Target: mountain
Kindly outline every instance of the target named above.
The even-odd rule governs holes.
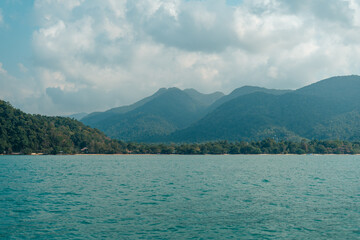
[[[261,87],[251,86],[244,86],[234,90],[228,95],[226,95],[216,101],[212,105],[209,109],[209,112],[215,109],[224,103],[241,96],[257,92],[261,92],[270,94],[275,95],[280,95],[291,92],[293,90],[287,90],[269,89]]]
[[[76,120],[80,120],[89,114],[83,112],[82,113],[78,113],[64,116],[62,117],[68,117]]]
[[[103,113],[99,113],[91,114],[81,120],[83,123],[99,129],[105,132],[110,137],[128,141],[150,141],[169,134],[175,131],[186,127],[203,117],[207,108],[224,94],[218,92],[211,94],[202,94],[193,89],[181,90],[177,88],[170,88],[168,89],[161,89],[153,95],[131,105],[112,109]]]
[[[352,75],[350,76],[334,77],[320,81],[305,87],[298,89],[295,93],[307,96],[314,96],[336,102],[334,107],[339,107],[338,111],[343,112],[348,112],[359,107],[360,97],[360,76]]]
[[[145,98],[133,104],[127,106],[123,106],[115,108],[113,108],[104,112],[96,112],[88,114],[87,116],[81,119],[85,124],[90,125],[95,125],[95,124],[115,115],[125,113],[135,109],[141,106],[155,98],[160,95],[166,91],[166,88],[160,88],[156,93],[151,96]]]
[[[192,89],[185,89],[184,92],[186,93],[192,98],[196,101],[205,106],[209,106],[211,105],[218,100],[225,96],[224,93],[218,91],[210,94],[203,94],[191,88]]]
[[[122,147],[119,142],[110,139],[98,130],[88,127],[76,120],[64,117],[49,117],[38,115],[27,114],[13,107],[8,103],[0,100],[0,153],[9,153],[16,152],[28,154],[34,152],[49,153],[53,154],[60,153],[80,153],[82,149],[90,153],[109,153],[120,152]]]
[[[296,90],[296,93],[307,95],[311,95],[326,98],[331,98],[339,100],[351,99],[355,97],[359,96],[360,86],[360,76],[354,75],[348,76],[337,76],[322,80],[312,84]]]
[[[208,94],[202,94],[193,89],[162,88],[153,95],[131,105],[111,109],[105,112],[90,114],[82,119],[83,123],[102,130],[110,137],[127,141],[156,142],[198,142],[218,140],[244,140],[249,141],[267,138],[295,140],[305,139],[330,139],[353,140],[360,139],[359,127],[360,103],[360,76],[342,76],[329,78],[296,90],[283,90],[269,89],[252,86],[246,86],[236,89],[227,96],[219,92]]]
[[[95,113],[85,116],[82,121],[105,131],[106,135],[96,129],[91,128],[76,120],[64,117],[49,117],[38,115],[27,114],[13,107],[8,103],[0,100],[0,153],[4,152],[9,153],[13,152],[28,153],[34,152],[51,153],[82,153],[82,149],[90,153],[141,152],[148,152],[149,146],[143,145],[142,151],[134,145],[112,140],[108,137],[129,141],[154,142],[204,142],[221,140],[238,141],[255,141],[270,138],[274,141],[285,140],[292,140],[299,141],[303,139],[334,140],[340,140],[360,142],[360,76],[351,75],[328,78],[294,91],[284,90],[277,90],[246,86],[235,90],[230,94],[226,96],[219,92],[208,94],[202,94],[193,89],[182,90],[175,88],[161,89],[154,94],[131,105],[111,109],[102,113]],[[165,151],[172,153],[175,148],[171,147]],[[322,147],[325,152],[328,142]]]
[[[172,133],[166,141],[183,142],[208,141],[225,139],[228,140],[257,140],[269,137],[277,139],[290,139],[294,140],[303,138],[314,139],[327,139],[360,140],[360,132],[359,128],[360,124],[360,76],[345,76],[326,79],[295,91],[279,94],[271,94],[261,91],[257,91],[236,97],[223,103],[203,118],[189,127]]]

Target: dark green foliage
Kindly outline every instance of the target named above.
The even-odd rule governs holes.
[[[82,153],[81,149],[86,148],[86,152],[91,153],[112,153],[124,151],[122,143],[117,141],[111,140],[98,130],[86,126],[80,122],[69,118],[59,117],[49,117],[38,115],[27,114],[19,110],[14,108],[8,102],[0,101],[0,153],[21,153],[25,154],[36,153],[53,154],[66,153],[70,154],[75,153]]]
[[[218,154],[360,154],[360,142],[334,141],[319,141],[315,140],[309,141],[304,139],[298,142],[286,141],[282,141],[278,142],[270,138],[268,138],[261,141],[253,142],[237,142],[221,141],[201,143],[166,144],[152,144],[128,143],[126,147],[128,153],[135,154],[174,154],[189,155]]]
[[[128,143],[112,140],[108,138],[98,130],[90,128],[75,120],[69,118],[59,117],[49,117],[37,115],[26,114],[14,108],[8,103],[0,100],[0,152],[8,154],[15,153],[29,154],[34,153],[54,154],[97,153],[109,154],[113,153],[134,154],[307,154],[311,153],[330,154],[356,154],[360,153],[360,142],[303,140],[294,142],[292,141],[278,141],[269,137],[264,140],[255,142],[240,142],[220,141],[203,143],[163,144],[146,144],[130,142]]]
[[[79,122],[70,118],[54,117],[26,114],[14,108],[8,103],[0,101],[0,152],[29,154],[35,152],[41,152],[47,154],[70,153],[103,153],[196,154],[274,154],[343,153],[348,154],[359,153],[360,129],[360,76],[346,76],[327,79],[295,91],[281,92],[252,87],[239,88],[235,93],[236,97],[229,99],[206,115],[211,103],[215,104],[221,94],[217,93],[208,95],[201,94],[192,89],[182,91],[176,88],[158,90],[156,94],[129,106],[117,108],[104,113],[91,114],[85,118],[94,126],[104,130],[108,136],[126,141],[151,142],[173,142],[182,144],[151,144],[129,143],[112,140],[99,131],[86,126]]]

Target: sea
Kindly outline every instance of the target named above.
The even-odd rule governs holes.
[[[174,155],[93,155],[63,156],[0,156],[0,239],[360,239],[360,156],[352,155],[221,155],[184,156]]]

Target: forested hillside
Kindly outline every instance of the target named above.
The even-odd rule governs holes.
[[[289,140],[296,141],[303,139],[336,140],[334,139],[353,141],[360,139],[360,76],[346,76],[344,77],[336,77],[324,80],[297,90],[283,94],[271,94],[263,92],[255,92],[237,97],[222,104],[202,119],[191,126],[183,130],[177,131],[168,136],[167,141],[180,142],[197,142],[223,140],[238,141],[246,141],[261,140],[267,138],[272,138],[278,140]]]
[[[314,140],[310,141],[302,139],[301,141],[276,141],[275,139],[269,138],[257,142],[219,141],[200,143],[164,144],[148,144],[111,140],[99,131],[85,126],[81,123],[73,119],[61,117],[48,117],[37,115],[26,114],[19,110],[14,108],[8,103],[0,100],[0,153],[11,154],[17,153],[24,154],[36,153],[51,154],[96,153],[110,154],[112,153],[135,154],[307,154],[311,153],[330,154],[355,154],[360,153],[360,141],[351,142],[345,141],[322,141]]]
[[[268,138],[278,140],[300,141],[301,139],[338,140],[356,141],[360,139],[360,76],[353,75],[328,78],[296,90],[280,90],[249,86],[239,87],[226,96],[218,92],[211,94],[202,94],[193,89],[182,90],[175,88],[161,89],[153,95],[131,105],[112,109],[102,113],[96,113],[90,114],[81,120],[86,124],[104,131],[109,137],[126,141],[151,142],[202,142],[223,140],[236,141],[258,141]]]
[[[32,153],[57,154],[58,153],[110,153],[121,152],[122,146],[118,141],[111,140],[98,130],[86,126],[80,122],[69,118],[61,117],[49,117],[38,115],[27,114],[13,107],[8,103],[0,100],[0,153],[23,153],[27,154]]]
[[[131,105],[112,109],[102,113],[94,113],[89,115],[80,121],[86,124],[101,130],[110,137],[126,141],[153,141],[153,139],[159,139],[175,131],[186,127],[203,117],[206,113],[207,108],[224,94],[218,92],[211,94],[202,94],[193,89],[181,90],[177,88],[171,88],[167,89],[161,89],[153,95]]]
[[[283,95],[283,94],[291,92],[291,90],[287,90],[269,89],[261,87],[251,86],[244,86],[234,90],[229,94],[221,98],[214,102],[209,109],[209,112],[215,109],[221,105],[229,101],[239,97],[242,96],[258,92],[265,93],[273,95]]]

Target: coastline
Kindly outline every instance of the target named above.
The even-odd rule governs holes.
[[[326,156],[332,156],[330,155],[337,156],[360,156],[360,154],[343,154],[345,153],[337,154],[332,153],[330,154],[320,154],[316,153],[304,154],[148,154],[150,153],[144,154],[125,154],[121,153],[109,154],[45,154],[41,153],[37,154],[38,153],[26,154],[21,154],[15,153],[17,154],[0,154],[0,156],[175,156],[225,156],[229,155],[230,156]]]

